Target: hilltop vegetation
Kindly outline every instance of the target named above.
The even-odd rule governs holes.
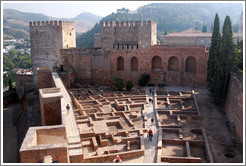
[[[81,33],[85,32],[93,27],[97,21],[98,22],[101,18],[102,17],[93,14],[91,13],[82,13],[77,16],[74,18],[68,19],[60,18],[56,18],[44,15],[45,14],[28,13],[24,12],[20,12],[16,10],[10,9],[4,9],[3,12],[3,27],[4,39],[10,39],[14,38],[17,39],[21,38],[25,39],[29,39],[29,22],[32,21],[41,21],[60,20],[64,20],[75,21],[76,27],[76,32]]]
[[[3,71],[7,71],[7,74],[4,74],[3,77],[3,87],[7,87],[10,79],[11,79],[11,81],[15,82],[15,74],[13,72],[14,69],[18,69],[21,68],[25,69],[32,68],[31,56],[27,54],[21,54],[19,51],[15,50],[10,50],[7,54],[3,54]]]
[[[4,9],[3,12],[3,31],[5,39],[14,38],[19,38],[28,39],[29,37],[29,23],[30,21],[39,20],[48,20],[48,21],[53,18],[46,16],[42,14],[28,13],[21,12],[11,9]]]
[[[219,4],[215,3],[199,4],[169,4],[154,3],[138,8],[137,13],[131,13],[125,8],[125,12],[121,12],[113,13],[103,18],[101,21],[127,21],[148,20],[152,20],[157,22],[157,34],[158,40],[162,40],[161,36],[166,32],[177,32],[182,31],[189,28],[195,28],[201,31],[203,26],[206,25],[208,31],[211,31],[212,26],[214,17],[216,12],[219,13],[222,19],[227,15],[231,17],[233,25],[234,32],[237,32],[238,28],[238,20],[242,10],[243,10],[242,5],[238,4]],[[100,24],[96,24],[91,30],[77,37],[77,47],[94,47],[94,33],[100,33]]]

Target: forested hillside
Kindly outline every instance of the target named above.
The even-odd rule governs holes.
[[[113,13],[103,18],[101,21],[127,21],[148,20],[152,20],[157,22],[158,40],[162,40],[161,37],[165,32],[169,32],[174,31],[178,32],[190,28],[195,28],[201,31],[203,26],[206,25],[209,32],[212,26],[215,13],[219,14],[221,18],[221,25],[226,15],[230,16],[233,24],[233,29],[236,33],[238,29],[238,23],[239,17],[243,9],[241,4],[219,4],[215,3],[197,4],[179,4],[171,3],[167,4],[159,3],[154,3],[138,8],[137,13],[131,14],[126,8],[124,13]],[[91,30],[77,37],[77,47],[93,47],[94,43],[94,33],[100,33],[100,25],[96,24]]]
[[[32,21],[43,21],[58,20],[62,20],[75,21],[76,27],[76,32],[81,33],[85,32],[90,29],[95,25],[95,23],[99,21],[102,17],[95,15],[91,13],[82,13],[77,16],[74,18],[69,19],[61,18],[56,18],[48,16],[41,14],[21,12],[16,10],[10,9],[4,9],[3,12],[3,29],[4,39],[9,39],[13,38],[18,39],[22,38],[23,39],[29,39],[29,22]]]
[[[21,38],[25,39],[29,38],[29,22],[35,20],[46,20],[48,21],[53,18],[43,15],[44,14],[27,13],[21,12],[11,9],[4,9],[3,12],[3,30],[4,38]]]

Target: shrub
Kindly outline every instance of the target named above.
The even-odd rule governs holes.
[[[134,85],[133,85],[132,81],[127,81],[126,84],[126,90],[129,91],[131,90]]]
[[[139,85],[141,86],[145,86],[148,82],[150,78],[150,75],[148,74],[142,74],[139,80]]]
[[[14,87],[13,82],[11,76],[9,79],[9,90],[13,89]]]
[[[122,91],[125,86],[125,84],[123,80],[124,79],[118,78],[114,78],[113,83],[113,85],[114,89],[118,91]]]

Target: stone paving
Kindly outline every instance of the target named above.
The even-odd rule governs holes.
[[[56,84],[57,88],[60,88],[61,92],[63,95],[62,99],[61,97],[62,109],[62,122],[66,127],[67,136],[68,144],[68,155],[71,156],[75,155],[75,156],[84,154],[83,153],[82,150],[80,137],[79,132],[77,125],[75,121],[73,110],[73,103],[66,89],[63,84],[62,80],[60,79],[55,79],[60,77],[58,75],[57,73],[52,73],[52,75]],[[69,114],[66,109],[67,104],[71,105],[70,106],[70,109]]]
[[[144,110],[147,116],[147,125],[146,127],[149,131],[150,127],[153,132],[153,137],[151,142],[147,136],[147,133],[145,133],[145,139],[144,137],[145,146],[145,150],[144,163],[156,163],[157,155],[157,149],[158,135],[158,130],[156,118],[154,111],[154,107],[152,103],[149,103],[145,110]],[[149,93],[148,88],[146,91],[148,95],[149,98],[154,99],[153,95]],[[151,119],[153,117],[154,117],[154,121],[152,124]],[[154,101],[153,103],[155,103]]]

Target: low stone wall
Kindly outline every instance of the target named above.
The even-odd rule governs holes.
[[[40,67],[36,70],[38,70],[38,87],[39,89],[48,88],[55,87],[53,80],[51,76],[51,68],[44,67]]]
[[[84,163],[101,163],[111,161],[113,162],[114,158],[115,160],[116,155],[119,155],[122,160],[131,158],[143,156],[145,152],[145,150],[136,150],[134,151],[129,151],[120,153],[108,154],[104,156],[100,156],[92,157],[84,158]]]
[[[60,78],[64,81],[63,82],[67,88],[72,88],[72,87],[75,83],[75,73],[71,71],[69,72],[60,72],[59,74]]]
[[[49,132],[49,130],[56,131],[56,129],[58,129],[58,133],[56,132],[52,134],[61,135],[66,135],[65,131],[65,127],[60,125],[61,126],[39,127],[33,127],[29,128],[20,150],[20,154],[21,162],[24,163],[42,163],[44,159],[44,157],[49,155],[52,157],[53,161],[57,161],[60,163],[66,163],[68,162],[67,157],[67,143],[47,144],[37,144],[37,139],[38,135],[37,134],[38,130],[40,130],[40,132],[49,135],[45,132]]]

